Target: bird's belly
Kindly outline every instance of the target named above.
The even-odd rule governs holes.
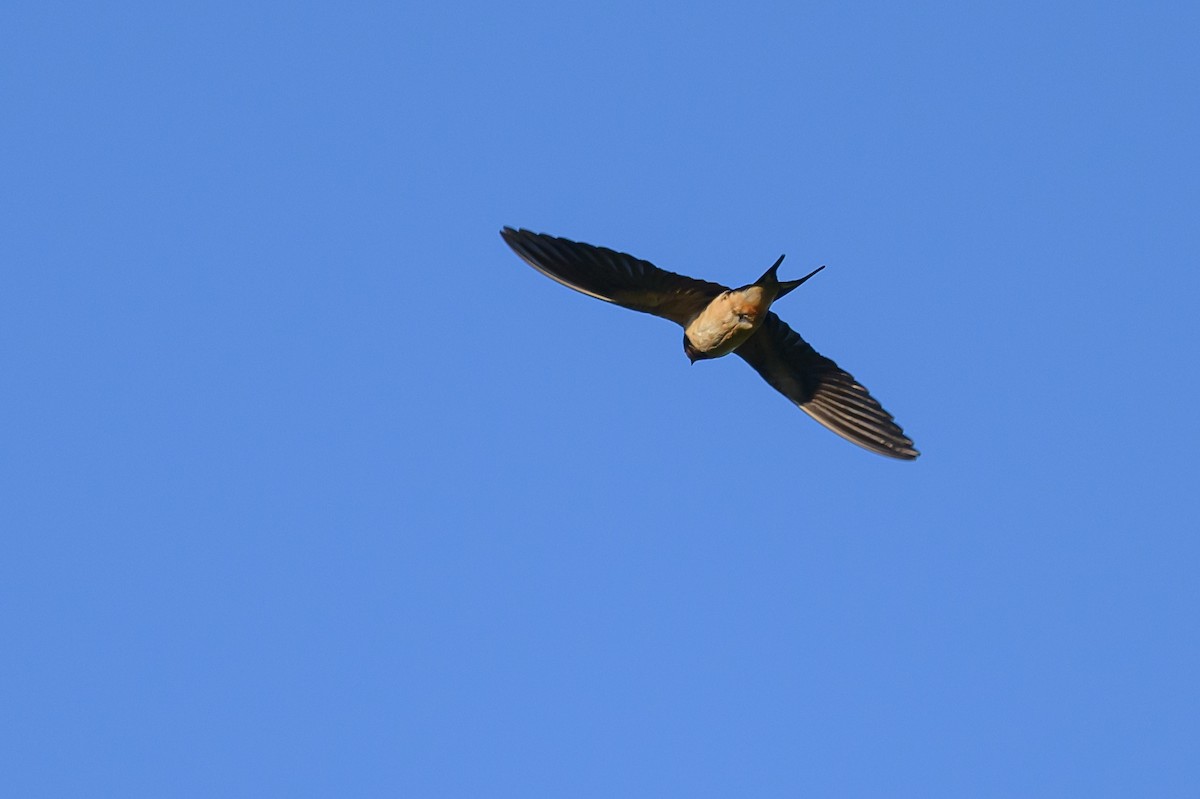
[[[695,349],[710,357],[720,357],[733,351],[751,335],[758,326],[752,319],[734,314],[712,319],[698,318],[687,328],[687,337]]]

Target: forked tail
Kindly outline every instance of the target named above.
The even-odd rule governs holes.
[[[779,281],[777,277],[777,271],[786,256],[782,255],[777,260],[754,285],[773,286],[778,286],[776,299],[781,298],[795,289],[826,267],[821,266],[802,278],[791,281]]]

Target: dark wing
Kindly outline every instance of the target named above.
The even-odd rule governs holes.
[[[917,458],[919,453],[900,427],[863,386],[831,360],[821,356],[773,312],[768,314],[761,327],[735,351],[770,384],[821,424],[855,444],[883,455],[908,460]]]
[[[726,287],[665,271],[648,262],[605,248],[597,247],[547,235],[505,227],[501,232],[502,237],[522,259],[553,280],[590,296],[635,310],[664,317],[684,326]]]

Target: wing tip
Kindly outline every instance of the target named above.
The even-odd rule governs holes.
[[[911,441],[906,438],[901,441],[883,441],[865,438],[825,425],[827,427],[848,441],[877,454],[903,461],[916,461],[920,456],[920,451],[914,448]]]
[[[869,396],[864,389],[861,396],[875,405],[874,413],[863,415],[855,412],[852,407],[838,402],[839,398],[820,393],[811,401],[795,404],[819,423],[842,438],[874,453],[900,460],[912,461],[921,456],[912,441],[894,421],[892,417]]]
[[[844,431],[822,422],[829,429],[848,441],[877,454],[898,460],[907,461],[916,461],[920,456],[920,451],[914,448],[908,438],[901,441],[882,441],[874,439],[870,439]]]

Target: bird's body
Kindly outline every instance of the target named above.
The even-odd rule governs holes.
[[[735,353],[748,362],[766,381],[827,428],[858,445],[887,456],[911,461],[920,455],[889,413],[850,375],[819,354],[770,310],[772,304],[820,271],[821,267],[797,281],[778,281],[776,274],[783,256],[755,282],[736,289],[679,275],[619,252],[524,230],[502,229],[501,236],[531,266],[556,281],[595,298],[666,318],[684,327],[684,352],[692,363]]]
[[[685,329],[685,335],[695,351],[705,358],[719,357],[731,353],[756,331],[774,299],[773,293],[763,286],[752,285],[743,289],[727,291],[714,298]]]

